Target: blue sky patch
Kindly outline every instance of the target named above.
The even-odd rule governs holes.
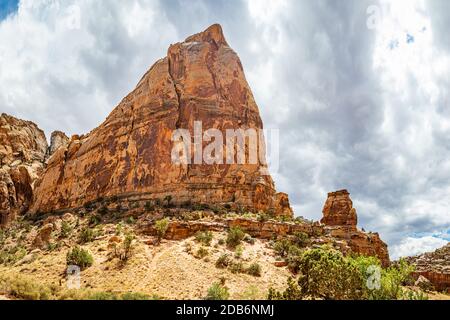
[[[415,39],[413,35],[409,34],[407,34],[407,41],[406,39],[407,44],[414,43]]]
[[[18,10],[18,6],[19,0],[0,0],[0,21],[4,19],[10,14],[15,12]]]

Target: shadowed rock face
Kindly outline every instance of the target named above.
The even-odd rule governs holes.
[[[43,173],[47,147],[47,143],[44,132],[37,127],[34,123],[18,119],[3,113],[0,117],[0,225],[4,225],[11,221],[17,215],[27,211],[33,198],[33,189],[34,181]]]
[[[293,215],[286,195],[276,195],[271,176],[260,173],[266,168],[263,161],[258,160],[257,164],[216,164],[212,165],[198,164],[177,165],[172,162],[171,155],[173,146],[172,135],[175,129],[187,129],[194,137],[194,121],[201,121],[203,130],[214,128],[220,130],[225,138],[226,129],[262,129],[262,123],[257,106],[247,82],[238,56],[228,45],[219,25],[213,25],[203,32],[187,38],[185,42],[171,45],[166,57],[156,62],[144,76],[133,91],[113,110],[104,123],[87,135],[73,137],[67,145],[59,149],[49,161],[48,166],[37,187],[32,212],[37,213],[83,206],[86,202],[117,195],[153,199],[171,196],[173,203],[185,202],[214,204],[233,203],[257,210],[273,209],[278,214]]]

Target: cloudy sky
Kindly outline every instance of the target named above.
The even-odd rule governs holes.
[[[47,133],[59,129],[71,134],[88,132],[99,124],[156,60],[165,56],[168,46],[217,22],[222,25],[228,42],[241,57],[247,77],[256,98],[266,127],[281,129],[281,168],[273,174],[278,190],[288,192],[297,215],[319,220],[327,192],[345,188],[349,190],[359,215],[359,225],[367,230],[378,231],[389,245],[392,257],[428,251],[443,245],[450,239],[450,36],[450,0],[347,1],[289,0],[226,0],[218,1],[196,0],[139,0],[119,1],[97,0],[0,0],[0,111],[37,122]]]

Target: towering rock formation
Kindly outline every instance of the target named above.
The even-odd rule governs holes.
[[[352,252],[368,256],[377,256],[385,267],[389,265],[390,261],[387,246],[380,238],[378,233],[368,233],[358,230],[357,225],[357,214],[347,189],[329,193],[323,209],[323,217],[321,221],[325,226],[326,233],[335,238],[345,240]]]
[[[246,80],[240,60],[227,43],[219,25],[213,25],[203,32],[187,38],[184,42],[171,45],[166,57],[156,62],[140,81],[135,89],[113,110],[104,123],[87,135],[72,137],[68,145],[59,149],[49,161],[48,166],[37,188],[32,212],[37,213],[79,207],[88,202],[113,196],[138,197],[144,199],[161,199],[170,195],[174,204],[184,202],[218,204],[234,204],[256,210],[273,210],[278,214],[293,215],[285,194],[276,194],[273,181],[266,173],[267,169],[263,158],[252,164],[177,164],[172,161],[172,151],[174,144],[171,138],[175,129],[186,129],[194,137],[195,122],[200,121],[204,131],[212,128],[220,130],[225,138],[227,129],[262,129],[262,123],[256,103]],[[199,144],[204,147],[208,144],[204,142]]]
[[[17,215],[27,211],[31,203],[33,195],[33,186],[35,181],[43,172],[46,154],[48,146],[44,132],[37,127],[34,123],[28,121],[20,120],[2,113],[0,117],[0,225],[4,225],[11,221]]]
[[[323,210],[323,217],[321,222],[327,225],[334,226],[357,226],[357,217],[356,210],[353,206],[352,200],[350,198],[350,193],[346,190],[341,190],[335,192],[329,193],[325,204]]]

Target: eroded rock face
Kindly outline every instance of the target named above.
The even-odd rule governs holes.
[[[293,214],[286,196],[277,196],[271,176],[263,174],[267,169],[264,161],[260,160],[253,164],[187,164],[179,165],[173,162],[171,156],[173,146],[172,135],[175,129],[186,129],[194,137],[194,121],[201,121],[203,130],[218,129],[226,136],[226,129],[262,129],[262,123],[257,106],[247,82],[238,56],[228,45],[219,25],[213,25],[203,32],[189,37],[184,42],[171,45],[166,57],[156,62],[144,76],[133,91],[113,110],[104,123],[87,135],[72,138],[68,144],[58,149],[49,161],[48,166],[37,188],[32,212],[40,213],[69,208],[77,208],[90,201],[119,195],[138,196],[144,199],[163,199],[170,195],[174,204],[186,202],[217,204],[232,203],[256,210],[272,209],[285,215]],[[209,143],[203,142],[203,148]]]
[[[422,254],[414,257],[410,257],[406,258],[409,263],[416,265],[416,271],[414,274],[418,279],[420,276],[424,277],[430,281],[436,290],[443,291],[450,291],[450,242],[447,245],[433,252],[427,253]]]
[[[342,226],[346,225],[351,226],[357,226],[357,216],[356,211],[350,198],[350,193],[346,190],[341,190],[335,192],[329,193],[325,204],[323,210],[323,217],[321,222],[327,225],[334,226]]]
[[[47,143],[44,132],[37,127],[34,123],[18,119],[3,113],[0,117],[0,225],[5,225],[11,221],[17,214],[21,214],[27,211],[33,199],[33,188],[35,180],[43,173],[47,147]]]

